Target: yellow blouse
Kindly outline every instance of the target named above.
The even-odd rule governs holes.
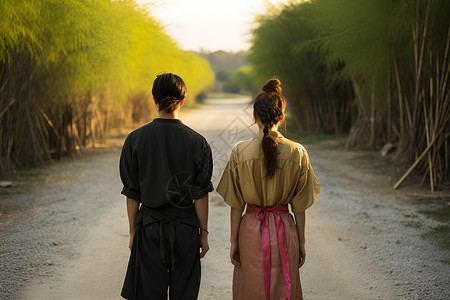
[[[321,190],[318,182],[310,163],[307,152],[303,146],[283,137],[281,133],[274,131],[268,132],[277,142],[277,161],[278,167],[271,179],[265,179],[266,169],[261,145],[263,134],[258,132],[252,139],[239,142],[233,147],[230,158],[220,180],[216,190],[231,207],[243,211],[246,203],[262,207],[271,207],[290,203],[294,213],[302,212],[312,205]]]

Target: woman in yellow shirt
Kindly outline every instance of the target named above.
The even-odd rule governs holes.
[[[254,102],[254,118],[260,132],[251,139],[237,143],[233,148],[229,161],[217,188],[218,192],[231,207],[231,240],[230,259],[234,265],[233,286],[233,299],[303,299],[299,273],[299,268],[304,264],[306,256],[305,245],[305,210],[312,205],[320,192],[320,188],[305,149],[299,144],[284,138],[277,130],[279,124],[283,121],[286,102],[281,93],[280,80],[272,79],[266,83]],[[288,210],[288,203],[295,216],[295,222]],[[246,211],[242,217],[245,207]]]

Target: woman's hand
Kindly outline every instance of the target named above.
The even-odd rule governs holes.
[[[300,243],[300,247],[299,260],[299,268],[302,267],[305,262],[306,256],[305,243]]]
[[[238,243],[237,242],[233,242],[231,243],[230,252],[230,259],[232,264],[236,266],[239,266],[240,264],[240,259]]]
[[[208,236],[207,233],[204,233],[200,235],[200,247],[201,249],[200,256],[201,260],[206,254],[209,250]]]

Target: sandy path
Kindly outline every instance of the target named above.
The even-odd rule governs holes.
[[[121,147],[116,146],[109,149],[94,151],[46,168],[40,178],[46,178],[26,194],[6,196],[0,202],[0,208],[10,207],[1,231],[3,243],[0,253],[2,271],[0,299],[13,299],[122,299],[119,295],[128,258],[128,233],[124,197],[120,195],[121,187],[116,166]],[[400,225],[406,215],[414,213],[418,208],[400,199],[402,195],[388,192],[386,178],[379,174],[372,174],[351,164],[361,154],[310,147],[311,160],[323,189],[316,203],[307,213],[307,264],[300,270],[305,299],[446,299],[450,294],[448,279],[449,265],[440,262],[449,255],[421,240],[416,229]],[[181,116],[183,122],[202,133],[212,145],[215,165],[213,180],[215,187],[234,142],[252,136],[255,129],[246,127],[251,121],[251,110],[245,103],[245,99],[231,100],[212,100],[200,109],[183,112]],[[210,197],[210,252],[202,261],[202,283],[199,299],[231,299],[231,284],[232,268],[228,258],[229,244],[229,209],[215,191]],[[13,220],[19,215],[20,205],[38,204],[28,209],[23,222]],[[366,182],[372,183],[368,189]]]

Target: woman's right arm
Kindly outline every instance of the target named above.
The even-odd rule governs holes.
[[[298,232],[300,252],[300,259],[299,267],[301,267],[305,262],[306,257],[305,242],[305,231],[306,215],[304,210],[303,212],[297,213],[294,214]]]
[[[242,212],[232,207],[230,213],[231,229],[230,240],[231,244],[230,249],[230,258],[233,265],[240,265],[239,249],[238,244],[238,236],[239,228],[241,220]]]

